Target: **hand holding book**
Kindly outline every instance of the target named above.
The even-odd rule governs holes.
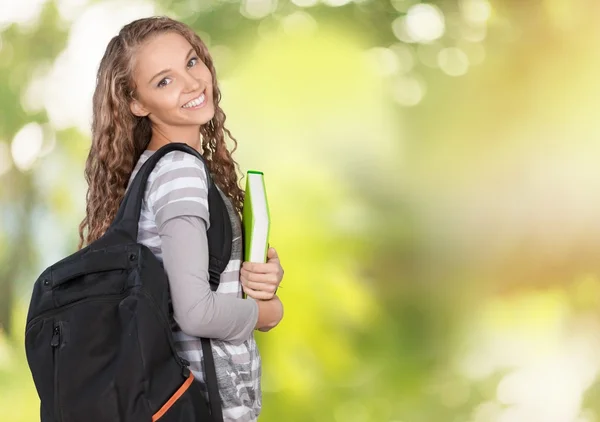
[[[267,252],[267,263],[261,263],[244,262],[240,271],[240,277],[243,289],[246,295],[255,299],[265,300],[269,300],[273,298],[283,278],[284,272],[275,248],[270,247]]]

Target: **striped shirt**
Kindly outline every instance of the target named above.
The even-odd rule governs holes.
[[[163,252],[160,228],[167,226],[168,222],[179,217],[196,216],[201,218],[205,231],[209,226],[208,193],[205,167],[201,160],[182,151],[173,151],[162,157],[149,175],[139,220],[138,241],[148,247],[159,260],[163,261]],[[225,422],[252,422],[256,420],[261,410],[261,360],[252,332],[255,320],[245,330],[241,341],[228,341],[215,338],[211,340]],[[233,237],[231,258],[221,276],[216,295],[227,295],[236,298],[242,298],[242,289],[240,279],[240,268],[242,260],[242,232],[240,220],[231,202],[219,188],[230,216]],[[190,362],[190,368],[208,398],[204,382],[201,341],[198,337],[184,333],[174,322],[172,327],[176,350],[179,355]],[[142,153],[130,177],[131,182],[144,162],[155,152],[147,150]],[[174,275],[166,268],[170,284],[172,297],[176,299],[173,282]],[[173,246],[181,249],[181,254],[190,253],[185,244],[177,244]],[[197,251],[199,259],[208,256],[208,250]],[[243,305],[255,305],[244,301]],[[210,315],[205,318],[210,321]]]

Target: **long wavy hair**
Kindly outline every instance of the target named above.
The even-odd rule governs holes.
[[[137,117],[131,111],[129,105],[133,98],[136,89],[132,76],[134,55],[141,45],[158,34],[172,32],[180,34],[192,45],[196,53],[209,69],[212,75],[213,98],[215,113],[212,119],[200,127],[202,143],[202,154],[217,186],[231,199],[237,212],[241,213],[244,196],[243,190],[239,187],[236,170],[237,164],[231,157],[237,146],[237,141],[224,126],[226,117],[219,105],[221,96],[212,59],[205,44],[189,26],[167,17],[151,17],[133,21],[122,28],[119,33],[109,42],[99,67],[93,101],[92,141],[85,168],[85,177],[89,187],[86,196],[86,215],[79,227],[80,242],[79,248],[94,241],[103,235],[113,220],[124,196],[129,179],[135,164],[148,145],[152,132],[152,126],[148,117]],[[226,142],[226,134],[234,143],[233,149],[229,152]]]

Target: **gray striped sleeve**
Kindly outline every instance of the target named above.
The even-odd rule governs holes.
[[[152,181],[147,192],[147,203],[155,218],[156,227],[161,227],[166,221],[179,216],[197,216],[204,220],[208,229],[210,222],[209,218],[207,178],[206,169],[201,160],[194,156],[181,151],[174,151],[167,154],[159,160],[156,166],[156,175]]]

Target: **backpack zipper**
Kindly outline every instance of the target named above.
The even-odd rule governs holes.
[[[60,404],[59,399],[59,382],[58,384],[59,374],[58,369],[59,363],[59,359],[58,359],[61,340],[61,331],[60,324],[56,322],[53,328],[53,333],[50,345],[53,351],[54,375],[54,411],[57,422],[61,420]]]
[[[60,408],[59,391],[59,352],[61,344],[61,328],[60,321],[55,320],[53,326],[53,331],[50,346],[52,349],[52,356],[54,368],[54,414],[56,422],[60,422],[62,413]],[[27,323],[26,328],[26,336],[33,327],[38,323],[43,320],[59,314],[72,307],[89,302],[94,301],[100,302],[121,300],[127,296],[127,293],[89,297],[57,308],[46,311],[40,314]]]
[[[26,331],[29,331],[30,328],[42,319],[50,317],[65,311],[65,310],[78,305],[92,301],[104,302],[105,301],[111,301],[125,298],[128,294],[127,292],[123,293],[108,295],[88,297],[68,304],[63,306],[46,311],[40,314],[27,323],[26,327]]]
[[[74,306],[93,301],[110,301],[123,299],[129,295],[129,291],[123,293],[110,295],[90,297],[53,309],[44,312],[40,314],[27,323],[26,328],[26,335],[30,328],[32,327],[41,320],[58,314]],[[183,375],[187,378],[189,375],[189,362],[178,355],[171,337],[172,335],[169,322],[163,315],[161,309],[156,303],[153,297],[142,288],[138,291],[148,298],[151,305],[156,311],[163,323],[166,331],[168,330],[168,339],[171,350],[181,366]]]
[[[187,379],[190,375],[189,362],[183,358],[179,356],[175,348],[169,322],[164,316],[160,308],[156,303],[153,297],[143,289],[139,289],[140,293],[148,298],[150,304],[155,310],[162,322],[165,330],[172,353],[181,367],[182,375]],[[89,297],[69,304],[64,306],[46,311],[32,319],[26,326],[26,332],[38,322],[43,319],[60,313],[74,306],[93,301],[110,301],[123,299],[129,295],[129,291],[121,294],[116,294],[105,296]],[[58,365],[56,364],[58,356],[58,351],[60,344],[60,326],[55,323],[51,344],[53,351],[53,357],[55,361],[54,373],[55,407],[55,414],[59,415],[58,398]],[[59,417],[56,422],[60,421]]]

